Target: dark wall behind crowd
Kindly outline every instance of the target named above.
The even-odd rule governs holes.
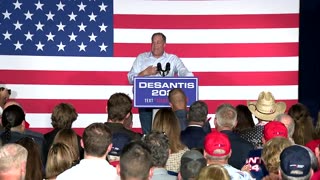
[[[317,115],[317,113],[320,108],[320,93],[319,89],[320,83],[320,0],[300,0],[300,34],[299,39],[300,43],[299,72],[299,101],[307,106],[310,110],[314,119]]]

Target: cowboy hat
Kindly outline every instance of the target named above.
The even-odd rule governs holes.
[[[267,121],[271,121],[274,120],[277,115],[285,112],[286,108],[286,104],[284,102],[280,102],[276,103],[274,97],[271,92],[268,92],[264,91],[260,93],[257,101],[248,101],[247,105],[252,114],[253,114],[259,119]]]

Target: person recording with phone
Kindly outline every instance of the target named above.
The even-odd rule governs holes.
[[[193,73],[188,70],[180,58],[173,54],[169,54],[165,52],[166,40],[166,36],[162,33],[158,32],[153,34],[151,38],[151,51],[142,53],[138,55],[133,64],[131,69],[128,74],[128,82],[133,85],[134,77],[139,76],[158,77],[175,76],[175,75],[183,77],[188,76],[193,76]],[[139,108],[139,116],[142,130],[144,134],[150,133],[152,122],[152,108]]]

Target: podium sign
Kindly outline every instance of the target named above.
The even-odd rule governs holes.
[[[171,89],[176,88],[180,88],[184,91],[188,99],[187,104],[188,108],[193,102],[198,100],[198,78],[192,77],[134,77],[134,93],[133,91],[134,99],[134,107],[153,108],[170,107],[168,100],[168,95]]]

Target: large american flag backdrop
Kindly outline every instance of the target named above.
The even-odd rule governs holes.
[[[151,35],[155,32],[163,32],[167,37],[166,52],[178,55],[189,69],[199,78],[199,99],[208,103],[210,116],[214,116],[215,109],[220,103],[246,104],[247,100],[256,100],[259,93],[264,90],[271,91],[277,100],[286,102],[289,107],[298,101],[298,60],[299,0],[203,0],[199,1],[184,0],[40,0],[0,0],[0,84],[13,90],[11,98],[17,100],[27,112],[27,119],[32,129],[42,132],[47,132],[51,126],[50,114],[55,105],[61,102],[73,103],[79,114],[78,119],[72,126],[79,132],[92,122],[105,122],[107,118],[105,108],[108,97],[116,92],[125,92],[132,97],[132,86],[128,84],[127,75],[136,56],[140,53],[150,50]],[[133,127],[139,129],[140,125],[137,111],[134,107]]]

